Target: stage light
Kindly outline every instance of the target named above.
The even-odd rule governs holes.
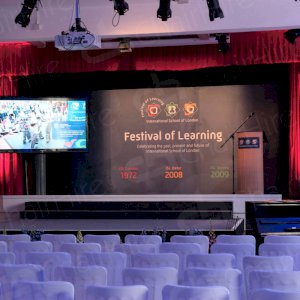
[[[118,48],[120,53],[132,52],[131,46],[130,45],[130,41],[127,39],[123,39],[121,40],[120,40]]]
[[[293,30],[289,30],[284,33],[284,37],[285,35],[286,40],[292,44],[294,44],[295,40],[300,36],[300,29],[291,29]]]
[[[27,27],[30,22],[30,18],[34,8],[36,7],[38,0],[24,0],[24,3],[22,4],[22,8],[20,13],[16,16],[15,21],[15,23],[19,24],[23,27]]]
[[[207,0],[207,3],[209,11],[209,15],[210,21],[214,21],[215,18],[224,18],[224,15],[219,3],[219,0]]]
[[[157,12],[157,18],[159,18],[163,21],[167,21],[167,19],[172,17],[172,12],[170,6],[170,4],[171,0],[160,0],[160,4],[158,9]]]
[[[229,38],[228,34],[220,33],[222,34],[216,34],[216,39],[218,42],[219,47],[219,51],[224,54],[226,54],[228,52],[229,48],[228,40]]]
[[[124,0],[114,0],[114,9],[119,15],[123,15],[129,10],[129,6],[127,2]]]

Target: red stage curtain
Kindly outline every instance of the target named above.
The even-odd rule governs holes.
[[[36,58],[33,52],[34,47],[29,43],[0,43],[0,77],[4,76],[14,78],[14,76],[26,76],[30,74],[34,74],[35,72],[34,68],[36,64],[35,60]],[[3,90],[2,84],[1,86],[2,90]],[[14,86],[14,84],[11,85]]]
[[[0,195],[23,195],[23,180],[22,159],[21,154],[9,153],[2,153],[0,156]],[[12,54],[20,51],[20,49],[9,54],[9,46],[1,47],[0,56],[1,56],[0,63],[1,70],[0,77],[0,96],[11,96],[16,95],[17,85],[17,79],[12,75],[17,74],[15,73],[24,75],[24,68],[26,64],[23,66],[20,62],[22,57],[12,55]]]
[[[300,194],[300,64],[292,64],[290,71],[290,120],[289,143],[290,148],[289,153],[290,158],[289,167],[289,191],[290,197],[295,198],[299,198]]]

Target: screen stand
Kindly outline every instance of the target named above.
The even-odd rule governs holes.
[[[43,154],[36,154],[35,157],[35,167],[36,175],[35,173],[36,179],[36,194],[39,195],[46,195],[46,154],[42,153]]]

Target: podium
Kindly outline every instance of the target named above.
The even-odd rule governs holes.
[[[263,132],[237,132],[237,182],[238,180],[237,189],[237,194],[264,194],[263,154]]]

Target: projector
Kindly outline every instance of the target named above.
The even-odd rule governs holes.
[[[81,50],[85,50],[100,49],[101,47],[101,37],[86,31],[85,32],[77,31],[67,31],[69,32],[64,32],[63,31],[61,35],[56,35],[55,38],[55,47],[62,51]]]

